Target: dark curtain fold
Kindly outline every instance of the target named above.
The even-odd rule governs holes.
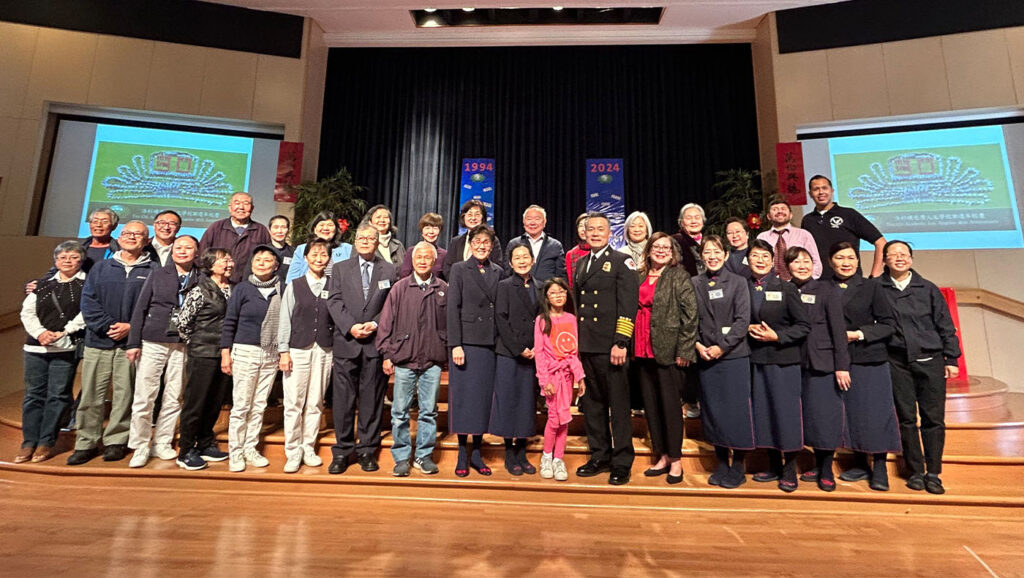
[[[456,234],[461,159],[475,157],[496,159],[495,227],[502,240],[521,233],[521,215],[526,206],[535,202],[548,209],[548,231],[568,247],[575,244],[573,221],[584,208],[585,158],[623,158],[627,211],[645,210],[657,229],[674,233],[679,207],[688,202],[705,203],[713,198],[714,172],[734,168],[759,169],[758,146],[751,50],[745,45],[369,49],[333,48],[329,55],[319,167],[321,177],[347,166],[357,183],[367,187],[367,202],[388,204],[394,210],[400,238],[408,244],[419,239],[416,223],[424,212],[435,211],[445,216],[444,240]]]

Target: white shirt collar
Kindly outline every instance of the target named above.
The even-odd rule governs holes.
[[[306,279],[308,284],[312,287],[316,285],[321,285],[327,280],[327,276],[325,275],[321,278],[318,279],[312,272],[307,270],[305,274]]]
[[[425,283],[428,284],[432,281],[433,277],[431,274],[428,278],[424,279],[420,278],[418,274],[414,270],[413,274],[415,282],[419,285],[421,285]]]
[[[86,278],[86,274],[80,269],[76,274],[71,277],[68,281],[76,279],[84,280]],[[55,280],[61,282],[60,276],[60,272],[56,272],[49,280]]]
[[[905,290],[911,281],[913,276],[912,271],[902,281],[898,281],[894,278],[892,278],[893,283],[896,288],[901,291]]]

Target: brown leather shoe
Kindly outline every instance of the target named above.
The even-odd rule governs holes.
[[[37,463],[42,462],[48,460],[52,457],[52,447],[48,446],[40,446],[36,448],[36,449],[31,458],[32,463]]]
[[[28,462],[32,458],[35,447],[24,447],[19,450],[18,454],[14,457],[14,463],[21,463]]]

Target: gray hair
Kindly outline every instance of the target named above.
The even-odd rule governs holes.
[[[699,204],[693,203],[686,203],[680,210],[678,217],[678,223],[681,225],[684,216],[687,210],[691,209],[695,209],[701,214],[702,220],[706,222],[706,215],[704,210]]]
[[[375,235],[375,237],[378,241],[380,235],[376,228],[368,221],[364,220],[357,228],[356,232],[357,236],[361,231],[372,231]]]
[[[235,191],[229,198],[229,202],[233,200],[236,197],[241,196],[245,196],[249,199],[250,203],[254,206],[254,201],[252,196],[250,193],[243,191]]]
[[[98,213],[106,214],[110,219],[112,227],[116,228],[119,222],[119,216],[116,212],[109,208],[104,207],[96,209],[89,214],[88,220],[90,223],[94,216]]]
[[[413,248],[412,253],[414,257],[417,251],[423,248],[428,248],[433,255],[433,258],[436,262],[437,256],[437,251],[434,245],[428,242],[424,241],[419,241]]]
[[[528,212],[534,210],[540,212],[545,221],[547,220],[546,210],[542,207],[538,205],[534,204],[527,207],[524,211],[523,215],[523,219],[525,219]]]
[[[57,245],[53,253],[54,259],[55,261],[61,253],[68,252],[77,253],[84,260],[86,256],[86,251],[79,241],[75,240],[66,240]]]

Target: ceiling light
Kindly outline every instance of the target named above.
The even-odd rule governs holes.
[[[463,8],[461,9],[465,12],[472,12],[476,9],[472,7],[465,7],[467,8]]]
[[[428,13],[432,13],[436,12],[436,8],[425,8],[424,11]]]
[[[557,12],[562,11],[564,7],[560,6],[555,6],[551,9]]]
[[[420,23],[420,27],[441,27],[442,25],[440,21],[437,17],[432,16],[425,19],[421,25]]]

